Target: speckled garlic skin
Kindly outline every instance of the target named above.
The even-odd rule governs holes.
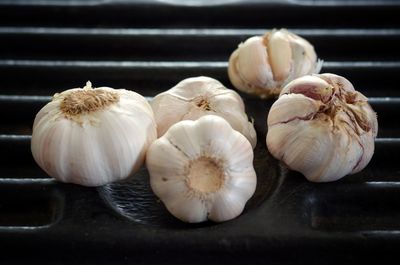
[[[40,167],[49,175],[60,181],[88,186],[98,186],[126,178],[136,172],[144,162],[147,147],[156,139],[156,127],[152,110],[145,98],[134,92],[121,89],[114,89],[107,87],[91,88],[90,82],[83,88],[69,89],[59,94],[55,94],[51,102],[44,106],[36,116],[33,127],[31,146],[33,157]]]
[[[284,162],[289,168],[300,172],[309,180],[315,182],[327,182],[339,179],[348,174],[352,174],[360,171],[368,164],[374,152],[374,140],[377,134],[378,126],[376,113],[372,109],[364,95],[354,89],[352,84],[346,78],[333,74],[319,74],[321,75],[305,76],[291,82],[283,89],[279,98],[271,107],[268,117],[267,147],[274,157]]]
[[[291,81],[299,77],[319,72],[322,66],[322,60],[317,60],[317,56],[312,45],[306,40],[292,33],[285,29],[278,30],[274,29],[263,36],[255,36],[248,39],[243,43],[232,53],[229,59],[228,73],[231,83],[238,89],[247,93],[258,95],[263,98],[274,97],[278,96],[282,87]]]
[[[162,136],[172,125],[182,120],[195,120],[205,115],[216,115],[221,117],[228,121],[233,128],[243,134],[250,142],[254,149],[257,141],[256,132],[253,125],[249,120],[245,112],[245,107],[242,99],[236,92],[223,86],[220,82],[212,78],[202,76],[185,79],[172,88],[158,95],[150,102],[153,109],[157,125],[158,137]]]
[[[161,137],[154,142],[150,147],[147,154],[146,162],[150,177],[151,186],[154,192],[161,200],[169,211],[176,217],[185,222],[195,223],[210,220],[217,222],[227,221],[236,217],[242,212],[246,203],[255,191],[257,178],[253,166],[253,151],[250,143],[244,136],[233,129],[226,120],[214,115],[206,115],[195,121],[186,120],[175,124]]]

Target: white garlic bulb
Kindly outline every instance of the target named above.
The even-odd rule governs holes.
[[[97,186],[128,177],[138,170],[144,162],[147,147],[156,139],[156,127],[152,110],[145,98],[134,92],[121,89],[113,89],[108,87],[92,88],[90,82],[83,88],[69,89],[59,94],[55,94],[52,100],[40,110],[36,116],[33,127],[31,146],[32,153],[35,160],[46,173],[60,181],[90,186]]]
[[[228,70],[228,74],[232,84],[239,90],[262,97],[273,97],[279,95],[282,87],[286,84],[294,79],[302,76],[319,72],[322,66],[322,60],[317,60],[317,56],[312,45],[306,40],[284,29],[278,30],[274,29],[263,36],[255,36],[248,39],[237,48],[230,56]]]
[[[370,106],[365,96],[355,90],[348,80],[340,76],[332,74],[320,74],[322,75],[305,76],[292,81],[283,89],[279,98],[271,107],[268,117],[267,147],[274,157],[282,161],[291,169],[301,172],[308,180],[316,182],[325,182],[337,180],[348,174],[352,174],[360,171],[368,164],[374,152],[374,140],[377,134],[378,126],[376,114]]]
[[[208,77],[201,76],[185,79],[172,88],[158,95],[150,102],[153,109],[157,125],[158,137],[162,136],[172,125],[182,120],[195,120],[204,115],[216,115],[221,117],[228,121],[233,128],[243,134],[250,142],[254,149],[257,141],[256,132],[253,125],[249,120],[245,112],[245,107],[242,99],[236,92],[223,86],[219,81]]]
[[[163,202],[168,210],[176,217],[184,221],[193,223],[204,221],[208,219],[218,222],[229,220],[239,215],[243,210],[246,203],[256,190],[256,174],[253,167],[253,151],[251,145],[245,137],[233,129],[226,120],[214,115],[207,115],[195,121],[182,121],[175,124],[160,138],[155,141],[150,147],[147,154],[146,162],[150,175],[150,181],[153,191]]]

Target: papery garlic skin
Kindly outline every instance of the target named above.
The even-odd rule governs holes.
[[[332,74],[320,74],[322,75],[305,76],[292,81],[283,89],[279,98],[271,107],[268,117],[268,131],[266,141],[269,150],[274,157],[284,162],[289,168],[300,172],[309,180],[315,182],[327,182],[339,179],[346,175],[358,172],[364,168],[370,161],[374,152],[374,142],[378,129],[377,117],[368,102],[366,97],[354,89],[351,83],[343,77]]]
[[[228,74],[232,84],[238,89],[247,93],[255,94],[263,98],[274,97],[280,94],[281,88],[289,82],[299,77],[319,72],[322,66],[322,60],[317,60],[317,56],[312,45],[306,40],[292,33],[285,29],[278,30],[274,29],[263,36],[255,36],[248,39],[237,48],[231,55],[229,59]]]
[[[83,88],[69,89],[59,94],[55,94],[52,100],[39,111],[34,122],[32,135],[31,148],[34,159],[45,172],[59,181],[78,184],[86,186],[98,186],[126,178],[136,172],[144,162],[146,152],[148,147],[156,138],[156,126],[151,107],[144,97],[134,92],[121,89],[114,89],[107,87],[91,88],[90,82]]]
[[[216,115],[221,117],[228,121],[233,128],[243,134],[255,148],[257,140],[256,132],[253,125],[249,120],[245,112],[245,107],[242,99],[236,92],[225,87],[218,81],[208,77],[201,76],[185,79],[172,88],[158,95],[150,102],[153,109],[157,125],[158,137],[162,136],[172,125],[182,120],[195,120],[205,115]]]
[[[186,120],[175,124],[161,137],[154,142],[150,147],[147,154],[146,162],[150,175],[150,181],[153,191],[163,202],[168,210],[176,217],[185,222],[195,223],[204,221],[208,219],[218,222],[226,221],[237,217],[243,210],[246,203],[255,191],[257,179],[253,166],[253,151],[250,143],[244,136],[233,129],[226,120],[214,115],[207,115],[195,121]]]

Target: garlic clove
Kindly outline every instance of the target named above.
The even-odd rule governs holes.
[[[343,77],[335,74],[329,73],[324,73],[316,76],[324,80],[328,83],[333,87],[334,87],[338,90],[342,90],[348,92],[356,92],[356,91],[350,81]],[[367,100],[367,98],[365,96],[363,100]],[[355,94],[361,94],[361,93],[357,91],[358,93]]]
[[[287,95],[283,95],[280,100],[276,102],[273,109],[269,110],[272,112],[267,119],[268,125],[273,125],[279,123],[287,123],[295,119],[304,120],[309,120],[313,118],[319,110],[322,105],[321,102],[316,101],[309,98],[303,95],[299,94],[289,94]]]
[[[154,142],[148,150],[146,162],[150,175],[150,183],[154,192],[163,202],[168,210],[176,217],[187,222],[201,222],[208,219],[219,222],[234,218],[242,212],[245,204],[255,191],[256,183],[256,177],[253,165],[253,151],[250,143],[244,136],[233,129],[225,119],[214,115],[206,115],[195,121],[184,120],[175,124],[161,137]],[[180,162],[171,162],[178,159]]]
[[[173,122],[171,122],[177,120],[177,117],[182,117],[188,113],[191,109],[189,104],[182,104],[182,99],[169,94],[165,94],[161,93],[152,99],[151,104],[153,111],[158,115],[155,115],[157,123],[157,134],[160,136],[164,134],[169,128]]]
[[[232,53],[229,59],[228,70],[228,74],[232,84],[238,89],[245,92],[257,95],[261,97],[272,97],[278,95],[284,85],[299,77],[319,72],[322,66],[322,61],[318,59],[313,47],[308,41],[284,29],[278,30],[274,29],[263,36],[265,37],[256,36],[249,38],[245,42],[240,44],[236,50]]]
[[[228,219],[232,219],[239,215],[243,210],[245,206],[245,200],[240,196],[235,193],[233,194],[228,192],[224,192],[216,195],[214,201],[214,206],[210,209],[209,214],[210,219],[216,222],[222,222]]]
[[[235,91],[225,88],[221,83],[214,79],[207,77],[196,77],[183,80],[171,89],[156,96],[151,103],[157,124],[158,136],[162,136],[172,125],[182,120],[195,120],[205,115],[217,115],[227,120],[233,128],[243,134],[251,143],[253,147],[255,147],[257,139],[255,130],[253,124],[249,121],[245,112],[244,104],[241,98]]]
[[[323,182],[336,180],[347,174],[355,166],[357,159],[361,154],[361,149],[354,143],[342,136],[337,137],[337,135],[332,136],[329,130],[332,125],[330,121],[312,121],[309,123],[299,120],[288,125],[284,124],[279,124],[268,133],[267,140],[267,146],[271,153],[277,158],[284,161],[290,168],[300,172],[309,180],[315,182]],[[337,154],[339,150],[347,147],[356,153]]]
[[[239,66],[238,61],[239,53],[239,49],[237,49],[230,55],[229,60],[228,75],[231,82],[236,89],[243,91],[253,91],[252,86],[244,81],[245,78],[240,75],[239,74]],[[238,45],[240,47],[244,44],[242,43]]]
[[[304,76],[296,79],[286,85],[282,90],[280,95],[288,94],[292,93],[295,94],[302,94],[310,98],[315,100],[319,100],[325,102],[329,101],[333,94],[333,87],[328,83],[324,80],[316,76],[311,76],[307,75],[309,76]]]
[[[362,152],[362,153],[356,165],[355,165],[350,173],[351,174],[357,173],[366,167],[372,158],[374,151],[374,138],[373,138],[368,134],[362,134],[360,138],[360,142],[359,144],[361,148]]]
[[[289,75],[291,67],[292,53],[291,46],[287,39],[286,32],[277,31],[267,35],[268,39],[267,52],[268,50],[269,60],[270,64],[273,75],[274,80],[282,81]]]
[[[348,80],[340,76],[329,74],[302,77],[291,82],[283,89],[280,97],[271,107],[268,117],[267,147],[273,156],[282,161],[291,169],[301,172],[308,180],[318,182],[334,181],[346,175],[360,171],[369,163],[374,151],[374,139],[377,134],[378,127],[376,115],[362,94],[356,91]]]
[[[262,37],[257,36],[251,38],[240,44],[238,49],[231,55],[229,60],[228,75],[234,87],[244,92],[259,94],[262,96],[268,96],[269,92],[264,89],[266,87],[274,87],[276,83],[273,76],[271,67],[268,61],[269,60],[267,50],[264,44],[264,41]]]
[[[268,73],[272,77],[270,64],[269,66],[268,61],[268,55],[265,47],[263,43],[263,39],[260,37],[253,37],[246,42],[241,45],[241,48],[244,50],[238,55],[237,62],[237,67],[240,71],[241,80],[249,84],[251,79],[252,86],[257,87],[263,87],[266,83],[268,79]],[[256,64],[257,68],[252,67]]]
[[[136,172],[144,162],[145,154],[148,147],[156,138],[156,126],[151,107],[143,97],[134,92],[103,87],[94,89],[89,82],[84,89],[71,89],[55,95],[50,103],[43,107],[36,117],[34,122],[32,135],[31,148],[34,159],[47,174],[61,181],[89,186],[99,186],[114,181],[126,178]]]
[[[188,198],[183,201],[180,196],[175,196],[174,200],[170,203],[166,204],[168,211],[177,218],[185,222],[192,223],[196,223],[206,221],[208,215],[206,206],[202,202],[196,198]]]
[[[290,32],[286,31],[287,32],[287,36],[290,41],[293,57],[293,69],[292,76],[288,79],[292,80],[293,78],[300,77],[304,75],[303,73],[318,73],[322,66],[322,61],[318,60],[315,52],[313,46],[309,42],[302,38]]]
[[[248,118],[245,112],[244,104],[239,95],[230,93],[228,94],[221,94],[213,97],[210,103],[211,109],[214,111],[209,114],[219,113],[217,114],[221,117],[228,121],[231,126],[236,130],[244,135],[250,142],[254,148],[257,142],[257,137],[253,122],[248,122]],[[231,106],[236,106],[235,109]]]

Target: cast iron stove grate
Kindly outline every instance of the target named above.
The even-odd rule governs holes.
[[[400,94],[397,83],[400,66],[400,3],[387,1],[205,1],[60,1],[0,1],[0,111],[2,120],[0,130],[0,257],[1,264],[182,264],[257,264],[303,264],[314,263],[333,264],[390,259],[395,259],[400,243],[400,170],[399,156],[400,140]],[[257,193],[241,217],[223,224],[185,225],[170,217],[149,192],[146,170],[139,172],[138,196],[132,203],[138,207],[125,218],[102,200],[109,195],[105,190],[58,183],[49,178],[34,162],[30,152],[30,138],[32,122],[36,113],[55,92],[82,85],[89,79],[96,86],[106,85],[131,89],[150,97],[169,88],[186,77],[202,75],[212,76],[231,88],[226,72],[227,59],[238,43],[253,35],[257,35],[272,27],[286,27],[309,39],[325,62],[322,72],[333,72],[349,78],[357,89],[369,97],[373,108],[377,111],[380,128],[374,157],[366,170],[336,182],[322,185],[307,182],[300,174],[287,171],[268,155],[264,146],[266,112],[272,103],[244,95],[248,113],[255,118],[255,124],[259,137],[255,163],[260,184]]]

